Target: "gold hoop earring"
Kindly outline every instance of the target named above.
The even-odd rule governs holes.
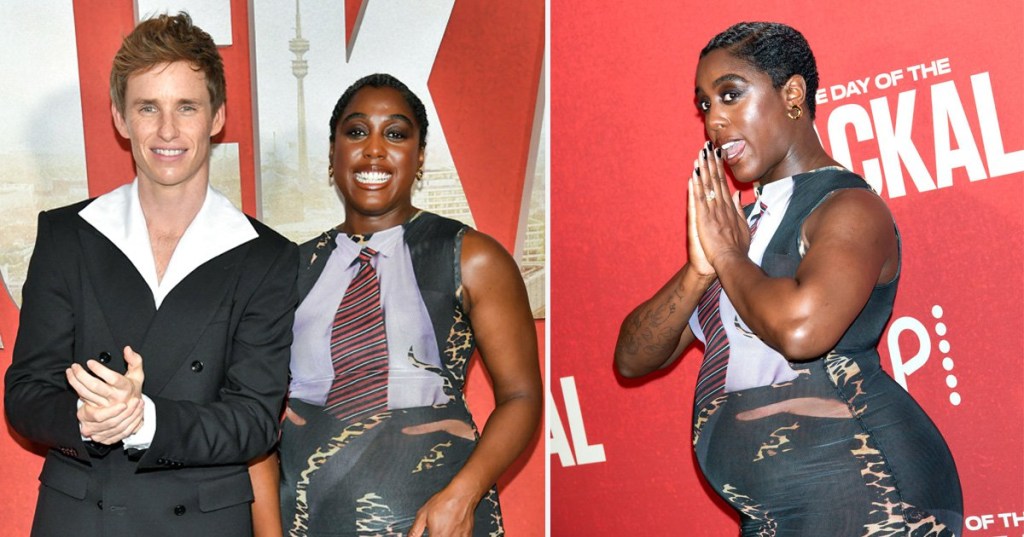
[[[329,163],[328,170],[328,186],[333,186],[334,182],[334,172],[333,165]]]
[[[415,176],[416,181],[422,181],[424,173],[423,168],[419,168],[416,173]]]
[[[798,120],[802,115],[802,109],[799,105],[793,104],[787,113],[787,117],[793,120]]]

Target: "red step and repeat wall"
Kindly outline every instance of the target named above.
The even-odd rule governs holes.
[[[431,67],[421,70],[430,77],[425,81],[444,130],[447,145],[477,228],[498,240],[511,252],[522,236],[533,168],[544,101],[545,5],[541,1],[494,4],[477,0],[458,0],[444,12],[443,34]],[[111,60],[123,36],[135,25],[135,1],[76,0],[59,2],[57,10],[41,16],[33,2],[15,2],[0,8],[0,15],[13,27],[73,19],[76,72],[68,74],[81,96],[80,136],[85,156],[79,197],[100,195],[132,179],[134,171],[127,145],[117,137],[110,118],[108,79]],[[222,47],[228,81],[228,124],[214,142],[236,146],[239,184],[232,186],[244,211],[255,216],[268,206],[267,193],[261,194],[257,175],[259,143],[276,144],[279,140],[256,140],[254,134],[261,107],[285,107],[295,111],[295,96],[256,95],[254,22],[260,3],[246,0],[225,0],[221,3],[230,11],[230,45]],[[34,508],[42,450],[17,437],[9,428],[0,438],[3,495],[0,510],[3,535],[27,535]],[[511,535],[541,536],[544,532],[545,460],[543,437],[539,431],[527,452],[500,482],[506,528]],[[20,246],[0,255],[4,274],[0,275],[0,369],[5,370],[11,359],[18,323],[18,303],[10,293],[11,276],[6,267],[24,264],[34,237],[35,209],[5,206],[4,233],[24,233]],[[344,23],[306,13],[301,23],[304,30],[336,24],[337,40],[352,47],[363,39],[374,42],[410,39],[408,29],[369,36],[358,24],[366,9],[363,0],[346,0]],[[19,184],[13,157],[0,164],[0,182],[4,196],[25,195],[45,209],[71,202],[38,200],[38,193],[55,191],[50,176],[40,181],[46,184]],[[4,118],[32,115],[30,135],[67,120],[40,110],[22,110],[15,85],[33,85],[31,77],[13,83],[4,75],[15,97],[0,104]],[[488,379],[480,366],[472,365],[467,389],[469,402],[481,427],[494,406]],[[29,167],[47,175],[46,156],[21,147],[0,148],[0,153],[30,160]],[[15,58],[8,48],[0,65],[15,72],[20,62],[46,61],[52,51],[39,49],[29,56]],[[321,190],[310,192],[309,196],[327,196],[326,166],[316,172]],[[312,139],[310,152],[326,158],[326,137]],[[296,3],[292,0],[288,18],[275,22],[294,32]],[[543,363],[545,320],[537,320],[538,342]],[[309,120],[326,125],[330,110]],[[327,88],[335,100],[345,86]],[[383,9],[402,9],[402,4],[392,3]],[[347,56],[336,57],[337,64],[346,65]],[[381,31],[379,16],[374,31]],[[292,77],[289,71],[274,76]],[[307,80],[306,92],[314,91]]]
[[[838,160],[867,179],[889,204],[903,236],[903,274],[893,316],[880,344],[883,366],[920,402],[949,441],[965,490],[965,536],[1024,536],[1024,181],[1024,2],[924,0],[837,2],[801,0],[720,4],[688,1],[606,2],[598,9],[582,0],[560,0],[551,3],[551,347],[548,451],[550,455],[551,536],[652,535],[717,536],[738,534],[737,519],[699,477],[690,442],[693,386],[702,353],[691,348],[673,367],[641,380],[625,380],[613,372],[612,356],[620,321],[640,302],[650,297],[685,261],[686,182],[693,159],[704,140],[702,121],[693,103],[693,77],[700,49],[718,32],[745,19],[788,23],[805,34],[816,56],[821,77],[816,124],[825,148]]]

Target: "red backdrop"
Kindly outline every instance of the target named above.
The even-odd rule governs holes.
[[[544,49],[544,4],[540,2],[517,2],[495,8],[483,1],[458,0],[455,4],[428,84],[446,129],[447,140],[479,229],[497,238],[510,252],[514,249],[528,163],[538,86],[542,76]],[[123,36],[133,28],[133,2],[126,0],[75,0],[73,4],[77,37],[80,83],[90,196],[97,196],[125,183],[135,176],[130,154],[114,130],[110,119],[108,85],[110,62]],[[226,129],[215,141],[238,143],[243,211],[254,215],[257,207],[254,158],[249,7],[247,0],[231,0],[233,45],[221,48],[227,75],[230,107]],[[543,536],[544,520],[544,452],[539,431],[527,452],[499,483],[506,528],[510,535]],[[38,447],[26,445],[8,429],[8,435],[0,435],[0,457],[4,462],[0,477],[6,501],[0,503],[0,518],[8,535],[26,535],[31,522],[42,459]],[[9,365],[17,328],[18,313],[0,280],[0,370]],[[467,399],[482,427],[494,404],[483,369],[471,364]],[[538,341],[544,363],[545,321],[537,321]],[[358,13],[360,0],[347,0],[349,14]]]
[[[965,4],[951,0],[869,1],[828,4],[807,0],[742,4],[736,8],[692,1],[610,2],[595,10],[588,1],[564,0],[551,5],[551,336],[550,482],[552,535],[736,535],[737,521],[730,509],[707,489],[698,474],[690,442],[693,385],[702,353],[691,349],[674,367],[646,379],[628,381],[613,374],[612,354],[620,322],[640,302],[650,296],[685,262],[685,186],[692,160],[703,141],[703,126],[693,104],[693,75],[700,50],[714,34],[741,20],[771,20],[789,23],[804,33],[817,56],[822,88],[816,123],[826,149],[880,186],[903,234],[904,271],[891,326],[879,345],[885,370],[905,373],[906,385],[946,436],[957,462],[965,493],[965,536],[1024,536],[1024,223],[1020,211],[1024,189],[1024,99],[1024,4],[1018,1]]]

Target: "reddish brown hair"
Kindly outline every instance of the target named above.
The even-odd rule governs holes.
[[[185,11],[173,16],[165,14],[142,22],[126,37],[114,58],[110,78],[110,91],[112,102],[123,115],[125,108],[124,98],[129,77],[148,70],[159,64],[181,61],[188,61],[193,69],[204,74],[212,105],[212,109],[215,113],[226,101],[226,86],[222,59],[213,40],[209,34],[193,24],[189,15]]]

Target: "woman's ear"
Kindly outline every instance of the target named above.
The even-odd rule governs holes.
[[[802,75],[797,74],[790,77],[785,83],[783,87],[783,96],[788,106],[801,106],[807,101],[806,90],[806,82]]]

